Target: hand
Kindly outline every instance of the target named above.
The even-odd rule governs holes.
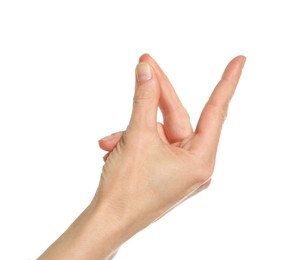
[[[99,141],[100,147],[109,152],[106,156],[99,186],[92,202],[72,224],[38,259],[112,259],[116,253],[119,246],[136,233],[160,217],[189,196],[207,187],[210,181],[214,167],[217,148],[223,123],[226,117],[229,102],[233,95],[245,62],[245,57],[240,56],[231,61],[203,110],[195,131],[192,130],[188,115],[181,103],[169,81],[157,64],[149,55],[143,55],[136,69],[136,85],[133,108],[131,119],[126,131],[117,133]],[[162,110],[164,124],[157,124],[156,119],[158,106]]]
[[[157,219],[186,198],[208,186],[214,167],[217,148],[223,123],[227,115],[229,101],[233,95],[241,74],[245,61],[243,56],[237,57],[229,63],[222,77],[205,106],[194,132],[187,113],[176,94],[168,79],[155,61],[148,55],[143,55],[136,69],[136,85],[133,109],[130,122],[126,131],[114,134],[99,141],[100,147],[109,152],[104,158],[105,162],[97,194],[103,203],[107,203],[117,216],[128,221],[131,235],[142,229]],[[164,124],[157,123],[157,108],[161,109],[164,120]]]

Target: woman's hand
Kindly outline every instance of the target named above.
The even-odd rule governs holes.
[[[223,123],[227,115],[228,105],[233,95],[241,74],[245,61],[245,57],[239,56],[232,60],[227,67],[222,77],[205,106],[195,130],[193,131],[188,114],[182,105],[168,79],[155,61],[148,55],[143,55],[136,69],[136,84],[132,115],[129,125],[126,131],[114,134],[99,141],[100,147],[109,152],[104,158],[105,162],[98,190],[96,195],[101,203],[108,205],[119,219],[125,219],[129,224],[129,236],[134,234],[157,219],[186,198],[208,186],[214,167],[217,148]],[[164,120],[164,124],[157,123],[157,108],[161,109]]]
[[[132,115],[126,131],[117,133],[99,141],[100,147],[109,152],[106,156],[99,186],[92,202],[73,223],[38,259],[46,259],[112,259],[121,245],[132,236],[160,217],[186,198],[208,186],[214,168],[216,153],[222,126],[227,114],[229,101],[232,97],[239,79],[245,60],[243,56],[237,57],[229,63],[222,77],[205,106],[195,130],[192,129],[188,115],[167,78],[154,60],[148,55],[143,55],[136,69],[136,84]],[[157,108],[161,109],[165,124],[157,124]]]

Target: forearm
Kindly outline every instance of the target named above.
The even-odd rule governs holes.
[[[92,202],[85,210],[72,224],[42,255],[38,258],[39,260],[54,259],[70,259],[74,260],[79,259],[93,259],[100,260],[98,259],[107,260],[112,259],[116,253],[118,248],[128,239],[127,233],[125,232],[126,228],[125,223],[118,220],[118,217],[113,215],[108,209],[99,206]]]

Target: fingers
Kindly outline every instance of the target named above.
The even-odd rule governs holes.
[[[170,144],[168,140],[165,132],[164,125],[160,123],[157,123],[157,128],[158,134],[160,138],[164,143],[169,144]]]
[[[107,160],[110,154],[116,146],[122,137],[123,136],[123,132],[121,130],[120,132],[114,133],[111,135],[107,136],[103,138],[98,141],[99,147],[103,150],[108,152],[103,157],[104,163]],[[169,144],[165,135],[163,125],[159,123],[157,123],[157,131],[159,135],[159,136],[163,142]]]
[[[99,147],[105,151],[111,152],[117,144],[121,138],[123,133],[122,131],[114,133],[111,135],[107,136],[103,138],[98,141]]]
[[[106,153],[103,157],[103,161],[106,162],[110,154],[111,153]]]
[[[160,94],[159,107],[163,115],[164,121],[164,129],[168,139],[170,143],[178,142],[184,139],[193,133],[188,114],[178,97],[172,85],[167,77],[159,66],[154,59],[147,54],[145,54],[140,57],[140,61],[149,63],[153,68],[156,73],[158,79],[160,83]]]
[[[160,88],[159,83],[153,68],[149,64],[145,62],[140,62],[136,68],[136,83],[134,99],[133,105],[133,109],[129,125],[129,129],[145,130],[149,130],[156,131],[157,112],[160,92]]]
[[[227,115],[229,103],[235,91],[237,85],[240,78],[242,69],[245,63],[246,58],[243,56],[238,56],[231,61],[227,66],[224,72],[220,81],[215,88],[204,108],[195,131],[196,136],[193,144],[195,149],[200,146],[201,149],[211,149],[211,152],[216,153],[217,148],[223,123]]]
[[[98,143],[100,148],[105,151],[110,152],[114,149],[120,140],[123,134],[123,133],[121,130],[120,132],[112,133],[114,134],[105,137],[99,140]],[[169,144],[169,143],[166,136],[164,131],[164,127],[161,123],[157,123],[157,131],[161,140],[165,143]]]

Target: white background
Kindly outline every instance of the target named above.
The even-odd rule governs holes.
[[[123,245],[115,260],[132,259],[213,259],[298,259],[297,162],[298,134],[297,117],[298,108],[297,99],[298,21],[296,1],[241,1],[237,0],[183,1],[140,0],[112,1],[30,1],[0,0],[0,254],[0,259],[34,259],[48,247],[71,223],[90,202],[98,184],[104,154],[97,146],[98,139],[113,132],[125,129],[129,120],[134,86],[134,68],[140,55],[147,51],[159,62],[171,80],[195,124],[202,108],[228,61],[238,54],[247,55],[247,61],[239,87],[230,107],[229,116],[225,124],[212,184],[209,189],[192,198]]]

